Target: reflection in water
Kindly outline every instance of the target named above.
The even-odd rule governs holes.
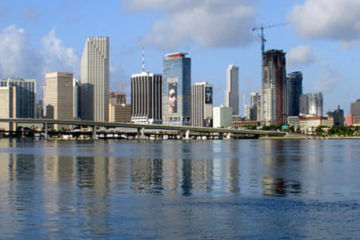
[[[360,188],[356,181],[359,176],[360,163],[357,158],[360,154],[359,144],[355,141],[273,141],[261,140],[219,141],[145,141],[141,142],[131,141],[108,142],[104,141],[75,142],[67,141],[16,141],[0,139],[0,231],[4,239],[32,238],[41,239],[71,239],[80,236],[87,239],[162,239],[171,237],[175,239],[239,239],[244,238],[267,239],[281,239],[297,238],[302,239],[327,238],[336,235],[351,239],[359,234],[347,234],[357,232],[360,215],[359,198]],[[337,228],[334,223],[341,223],[345,219],[349,219]]]
[[[289,148],[288,142],[284,141],[263,141],[265,155],[264,160],[266,164],[266,171],[263,178],[263,195],[269,195],[282,196],[288,193],[293,193],[297,194],[301,192],[301,184],[296,180],[287,179],[290,177],[294,177],[294,174],[289,174],[288,172],[289,170],[298,172],[302,170],[298,168],[293,169],[288,167],[293,165],[292,161],[302,161],[297,155],[299,149],[293,148]]]

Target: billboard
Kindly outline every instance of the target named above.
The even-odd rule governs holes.
[[[177,113],[177,78],[168,78],[167,83],[168,81],[168,112],[171,113]]]
[[[213,95],[212,91],[212,87],[205,87],[205,103],[208,104],[212,104],[213,102],[213,98],[212,94]]]

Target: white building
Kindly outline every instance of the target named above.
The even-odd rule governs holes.
[[[81,117],[83,120],[104,121],[108,121],[109,101],[109,37],[91,37],[86,40],[81,61]]]
[[[16,86],[10,87],[11,86],[8,86],[4,87],[0,87],[0,99],[1,105],[0,118],[16,118],[17,107],[18,103],[16,93]],[[14,125],[15,124],[2,122],[1,124],[0,122],[0,129],[8,131],[8,130],[12,131],[16,130],[14,129]]]
[[[208,127],[212,127],[213,123],[213,86],[204,81],[199,83],[195,83],[191,88],[191,97],[192,103],[191,112],[192,112],[191,116],[192,126]]]
[[[234,115],[239,115],[239,69],[237,66],[233,65],[229,65],[226,71],[226,83],[225,100],[225,104],[223,104],[227,107],[231,107],[233,112],[231,113]]]
[[[232,115],[233,111],[231,107],[226,107],[222,105],[218,107],[214,107],[213,112],[213,127],[218,128],[224,128],[231,127],[232,125]]]

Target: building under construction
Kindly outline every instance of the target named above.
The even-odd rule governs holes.
[[[285,123],[288,108],[286,98],[287,100],[286,81],[286,66],[285,53],[281,50],[269,50],[263,54],[262,97],[262,104],[261,117],[263,124],[268,125],[281,125]]]

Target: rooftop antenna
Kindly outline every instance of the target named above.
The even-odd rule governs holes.
[[[142,72],[145,72],[145,58],[144,45],[142,47]]]

